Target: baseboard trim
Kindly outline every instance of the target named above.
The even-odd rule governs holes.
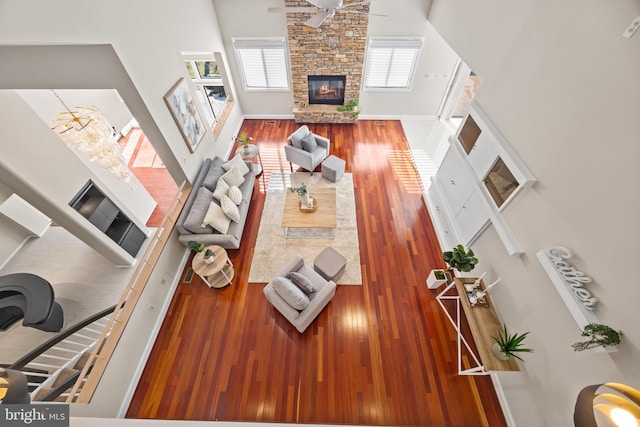
[[[504,390],[500,382],[499,377],[497,373],[491,373],[490,375],[492,379],[496,393],[502,409],[506,422],[509,427],[516,427],[515,421],[509,407]]]
[[[365,120],[438,120],[437,116],[433,115],[366,115],[360,114],[358,119]],[[263,119],[286,120],[290,120],[294,119],[294,115],[272,115],[255,114],[251,115],[243,115],[241,120],[250,119],[254,119],[258,120]]]
[[[243,119],[265,119],[286,120],[294,119],[294,115],[292,114],[280,115],[271,115],[255,114],[253,115],[243,115]]]

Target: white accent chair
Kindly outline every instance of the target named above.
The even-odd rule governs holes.
[[[335,294],[336,288],[336,283],[332,281],[327,281],[310,267],[305,264],[301,256],[297,255],[292,258],[290,262],[281,269],[275,277],[285,278],[289,272],[298,272],[307,278],[311,282],[311,286],[317,291],[308,295],[309,301],[304,309],[298,310],[291,306],[277,291],[273,280],[263,288],[263,292],[268,301],[301,333],[307,328],[326,306],[331,300]]]
[[[291,170],[293,173],[293,163],[312,173],[316,168],[329,155],[330,149],[330,140],[324,137],[313,134],[317,147],[312,151],[308,151],[304,149],[302,140],[311,132],[307,125],[303,125],[287,138],[287,145],[284,147],[286,159],[289,161]]]

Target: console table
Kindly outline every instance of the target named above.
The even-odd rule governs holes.
[[[458,375],[487,375],[492,371],[519,371],[520,369],[516,359],[503,361],[494,356],[491,349],[494,341],[491,337],[496,336],[502,330],[502,326],[489,295],[485,296],[487,304],[471,306],[465,294],[464,284],[474,283],[477,278],[455,278],[436,298],[457,333],[458,363]],[[477,348],[477,355],[473,350],[464,336],[461,329],[461,306],[470,328],[473,339]],[[462,365],[462,344],[467,349],[475,366],[464,369]],[[445,306],[443,301],[455,301],[455,320]],[[481,282],[482,288],[485,289],[483,281]],[[454,288],[457,293],[453,292]]]

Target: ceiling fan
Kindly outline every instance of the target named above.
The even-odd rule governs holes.
[[[361,1],[344,5],[342,0],[304,0],[314,6],[307,6],[297,7],[293,6],[289,7],[269,7],[267,12],[304,13],[316,13],[303,24],[317,29],[325,20],[334,16],[336,12],[345,13],[352,13],[379,16],[386,16],[357,11],[349,8],[360,5],[369,4],[373,0]]]

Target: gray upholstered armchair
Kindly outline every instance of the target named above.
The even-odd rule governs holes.
[[[336,282],[328,281],[306,264],[301,256],[295,255],[278,273],[263,289],[264,294],[268,301],[302,334],[332,299],[336,291]],[[303,290],[292,282],[289,277],[290,273],[295,273],[307,279]]]
[[[330,142],[327,138],[313,134],[306,125],[303,125],[291,135],[287,139],[288,143],[284,146],[286,159],[290,162],[291,171],[293,168],[291,164],[295,164],[313,173],[314,169],[330,154]]]

